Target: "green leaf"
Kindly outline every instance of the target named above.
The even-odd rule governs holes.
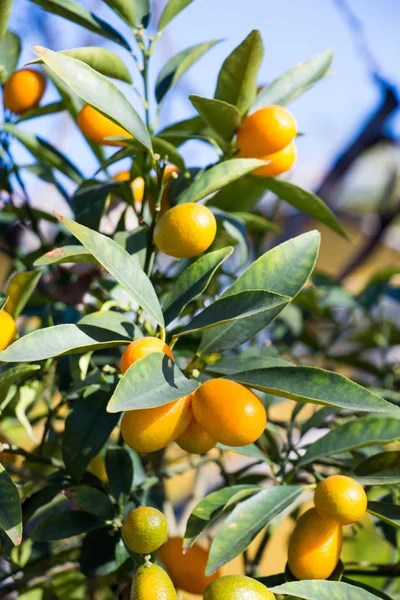
[[[381,502],[369,501],[367,509],[369,513],[390,525],[395,528],[400,529],[400,506],[398,505],[390,504],[386,502]]]
[[[7,80],[15,70],[17,66],[21,50],[21,45],[20,38],[16,34],[9,30],[8,30],[0,41],[0,84],[5,84]]]
[[[191,320],[189,324],[179,331],[174,337],[190,334],[198,331],[205,330],[227,323],[234,323],[248,318],[257,317],[262,314],[266,324],[276,316],[277,309],[281,310],[290,301],[290,297],[282,296],[266,291],[251,290],[240,292],[220,298],[208,306]]]
[[[219,528],[212,542],[206,571],[206,575],[211,575],[222,566],[240,554],[246,549],[261,530],[284,511],[301,495],[302,491],[298,486],[276,486],[261,491],[237,505],[228,517]]]
[[[395,467],[400,467],[400,451],[385,451],[368,457],[356,466],[354,470],[356,474],[361,476],[373,474]]]
[[[36,361],[67,354],[81,353],[120,346],[129,343],[133,339],[135,331],[134,326],[129,318],[114,311],[95,313],[83,318],[76,324],[63,324],[34,331],[22,337],[0,353],[0,362],[19,362]]]
[[[317,82],[326,75],[331,65],[333,54],[333,50],[328,50],[315,56],[306,62],[298,64],[286,72],[281,76],[265,87],[258,93],[251,110],[253,112],[267,106],[274,105],[286,105]]]
[[[245,224],[247,229],[252,233],[264,233],[270,231],[277,233],[282,233],[281,228],[274,223],[268,220],[264,217],[260,215],[252,213],[242,212],[230,212],[231,216],[241,219]]]
[[[168,291],[163,300],[163,311],[166,324],[170,323],[179,316],[182,310],[193,300],[202,294],[206,289],[219,266],[233,253],[233,247],[228,247],[208,253],[201,257],[186,269],[182,273]]]
[[[344,583],[346,583],[352,586],[358,587],[374,595],[378,598],[382,600],[392,600],[392,598],[380,590],[378,590],[362,582],[348,578],[343,576],[341,580]]]
[[[238,502],[260,491],[260,486],[247,485],[235,485],[218,490],[206,496],[193,510],[187,522],[184,543],[184,549],[191,547],[196,541],[207,527],[220,518],[224,511]]]
[[[204,198],[210,194],[250,172],[263,165],[265,162],[257,159],[230,159],[214,166],[207,170],[178,196],[177,203],[196,202]]]
[[[366,486],[370,485],[377,486],[387,486],[400,483],[400,467],[394,467],[370,474],[371,475],[360,476],[356,474],[353,476],[361,485]]]
[[[74,213],[76,221],[81,224],[93,229],[98,229],[100,224],[101,219],[105,212],[105,207],[107,199],[112,192],[122,185],[117,182],[108,182],[93,180],[87,180],[75,192],[71,200],[71,207]]]
[[[217,448],[221,450],[232,452],[245,456],[257,459],[259,460],[268,461],[268,459],[258,447],[256,444],[252,443],[245,446],[236,447],[232,446],[228,446],[220,443],[218,443]]]
[[[98,262],[93,255],[84,248],[84,246],[78,245],[69,245],[54,249],[45,254],[34,262],[34,266],[42,267],[54,264],[73,263],[96,263]]]
[[[294,596],[299,599],[306,600],[376,600],[378,597],[364,590],[352,585],[343,582],[316,580],[314,581],[299,581],[287,583],[271,588],[270,591],[276,594],[280,594]]]
[[[38,106],[23,113],[19,117],[19,118],[14,122],[18,124],[25,121],[32,119],[40,118],[40,117],[58,113],[64,111],[65,109],[63,102],[59,101],[44,105]]]
[[[124,447],[112,447],[107,449],[106,458],[106,467],[109,485],[114,496],[118,503],[125,505],[129,499],[133,483],[133,465],[130,453]]]
[[[279,366],[284,366],[288,367],[295,366],[288,362],[275,357],[263,356],[254,356],[244,357],[238,356],[233,358],[228,358],[206,366],[207,373],[208,372],[216,373],[222,375],[231,375],[252,370],[268,368]]]
[[[118,243],[102,234],[76,223],[65,217],[60,216],[60,220],[64,225],[85,247],[98,261],[116,280],[126,291],[159,325],[164,326],[164,321],[160,305],[155,291],[149,279],[141,268],[137,258],[128,254]]]
[[[265,183],[266,187],[280,198],[296,208],[314,218],[318,221],[324,224],[337,233],[346,239],[349,239],[347,234],[340,222],[331,210],[319,197],[312,193],[303,189],[296,185],[284,180],[275,178],[265,178]]]
[[[135,21],[134,2],[131,0],[104,0],[104,2],[118,14],[126,23],[132,27],[136,26],[135,25]]]
[[[114,515],[114,507],[109,497],[103,492],[92,486],[86,485],[78,485],[80,486],[71,487],[64,491],[64,494],[74,506],[74,510],[79,509],[105,519],[113,519]]]
[[[107,410],[112,413],[142,408],[151,408],[166,404],[192,393],[199,385],[196,381],[187,379],[174,362],[162,353],[154,352],[132,364],[119,382],[115,391],[109,402]]]
[[[40,159],[45,163],[58,170],[79,185],[83,179],[83,175],[75,165],[71,161],[48,142],[10,123],[6,123],[2,126],[6,132],[10,134],[26,147],[27,150],[36,158]]]
[[[293,298],[301,289],[313,270],[319,249],[320,235],[316,230],[301,235],[286,242],[274,248],[260,257],[223,293],[221,297],[252,289],[265,290]],[[204,333],[202,339],[200,348],[202,352],[212,352],[233,348],[249,339],[264,327],[264,320],[262,315],[250,318],[243,322],[220,326]]]
[[[164,9],[161,15],[158,25],[158,31],[162,31],[176,16],[190,4],[194,0],[168,0],[167,4]]]
[[[187,70],[205,53],[218,43],[218,40],[194,45],[180,52],[167,61],[167,62],[162,68],[158,75],[155,86],[155,93],[157,102],[160,103],[171,88],[176,85]]]
[[[6,309],[9,314],[15,319],[20,315],[36,288],[42,274],[42,270],[35,270],[33,271],[29,271],[18,273],[12,277],[8,284],[6,291],[6,295],[9,297]]]
[[[305,454],[300,460],[298,464],[302,466],[314,461],[319,458],[350,451],[359,448],[381,444],[385,444],[400,439],[400,420],[395,418],[370,416],[356,419],[337,427],[321,438],[309,446]]]
[[[360,412],[381,412],[400,416],[400,411],[397,407],[381,398],[360,385],[337,373],[314,367],[292,366],[279,366],[268,368],[256,369],[234,374],[231,378],[248,386],[265,392],[302,402],[307,402],[337,407]]]
[[[199,134],[203,134],[207,127],[206,125],[199,115],[173,124],[167,127],[158,133],[158,136],[168,140],[177,146],[194,137]]]
[[[118,421],[120,415],[112,415],[106,411],[109,394],[100,390],[86,397],[82,398],[74,402],[66,420],[62,451],[65,464],[67,469],[76,480],[80,479],[92,459],[100,452]]]
[[[238,128],[241,122],[241,115],[236,107],[224,101],[214,99],[210,99],[190,94],[189,98],[194,107],[206,123],[220,136],[227,142],[231,141],[235,132]]]
[[[254,29],[248,36],[227,58],[223,64],[218,76],[215,98],[218,100],[224,101],[237,107],[241,115],[244,115],[252,105],[256,97],[258,71],[263,58],[264,50],[260,32]]]
[[[7,27],[11,11],[12,5],[12,0],[0,0],[0,41],[3,39],[7,31]]]
[[[227,212],[235,212],[239,206],[241,211],[251,211],[254,207],[266,194],[269,190],[268,186],[269,178],[255,177],[249,174],[236,181],[225,186],[221,189],[212,197],[207,201],[207,205],[216,207]]]
[[[8,299],[7,295],[3,293],[0,293],[0,310],[4,309],[5,305],[6,306]]]
[[[9,368],[4,371],[0,372],[0,389],[3,389],[11,384],[18,379],[25,376],[29,375],[33,372],[39,370],[41,367],[38,365],[24,364],[20,364],[13,367]]]
[[[5,469],[0,462],[0,525],[14,545],[19,545],[22,540],[22,521],[21,504],[18,490],[7,471]]]
[[[31,536],[32,540],[39,542],[58,541],[87,533],[93,530],[104,526],[104,520],[94,515],[84,511],[68,511],[53,513],[43,518],[31,532]]]
[[[88,9],[72,0],[30,0],[48,12],[58,15],[83,27],[88,30],[113,41],[121,45],[130,51],[130,47],[127,41],[112,27],[107,23],[89,11]]]
[[[152,147],[150,137],[147,129],[139,115],[118,87],[103,75],[77,59],[36,45],[35,50],[40,59],[68,85],[70,89],[90,105],[132,134],[144,147],[151,151]]]
[[[169,161],[183,171],[186,169],[184,160],[180,153],[176,149],[172,144],[165,140],[161,138],[152,136],[151,139],[153,147],[154,152],[160,154],[160,156],[164,157],[167,155]]]

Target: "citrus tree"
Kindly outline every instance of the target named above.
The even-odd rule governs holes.
[[[377,273],[361,293],[351,294],[341,283],[315,270],[321,236],[316,229],[288,238],[275,222],[255,211],[267,191],[345,238],[347,232],[322,199],[281,177],[295,162],[298,125],[287,105],[329,73],[333,53],[327,51],[299,64],[262,89],[257,87],[257,74],[264,55],[260,33],[253,30],[220,66],[214,98],[189,95],[195,116],[162,129],[158,125],[160,111],[183,74],[217,42],[211,41],[186,48],[167,61],[150,89],[151,60],[163,31],[192,0],[168,0],[157,24],[151,17],[151,0],[104,0],[120,19],[122,33],[73,0],[33,0],[43,9],[79,25],[120,47],[122,54],[101,46],[75,48],[57,52],[36,45],[32,65],[19,66],[20,38],[7,27],[12,0],[0,1],[0,70],[5,115],[0,130],[3,251],[11,258],[10,276],[0,299],[0,390],[1,434],[0,455],[1,597],[28,599],[130,598],[134,600],[172,600],[183,592],[205,596],[204,600],[258,600],[278,598],[357,600],[399,598],[396,529],[400,528],[399,485],[400,476],[398,371],[393,367],[390,351],[400,338],[393,319],[382,307],[385,300],[399,301],[391,280],[397,269]],[[87,180],[81,172],[78,148],[72,161],[51,144],[23,126],[26,121],[67,111],[99,163],[96,172]],[[341,560],[343,539],[357,539],[366,521],[391,547],[391,559],[378,565],[373,546],[369,561],[350,564]],[[265,576],[259,566],[279,523],[289,515],[298,520],[289,540],[281,539],[288,558],[285,572]],[[31,205],[25,178],[27,172],[55,186],[68,204],[72,218]],[[211,146],[215,159],[203,169],[185,166],[185,143],[189,140]],[[195,470],[191,496],[172,507],[170,480]],[[40,103],[47,83],[53,84],[60,95],[56,103]],[[9,233],[34,235],[36,249],[30,252]],[[31,164],[20,164],[14,155],[19,142],[33,157]],[[16,443],[11,431],[18,423],[31,443]],[[241,555],[242,569],[225,575],[225,564]],[[291,414],[282,417],[276,410],[283,398],[291,400]],[[173,528],[178,517],[184,528],[179,536]],[[45,236],[43,224],[47,221],[53,227]]]

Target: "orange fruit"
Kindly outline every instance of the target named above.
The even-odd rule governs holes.
[[[131,134],[94,108],[86,104],[78,115],[78,125],[84,135],[93,142],[101,145],[118,146],[125,146],[124,142],[115,140],[105,140],[109,137],[121,137],[132,138]]]
[[[21,114],[39,105],[41,99],[45,91],[46,85],[46,79],[44,75],[38,71],[26,68],[13,73],[6,83],[3,89],[3,100],[5,108],[16,114]]]
[[[158,352],[166,354],[173,360],[174,358],[172,351],[167,344],[158,338],[152,337],[151,336],[137,339],[130,343],[125,349],[121,357],[120,366],[121,373],[124,374],[130,366],[138,360],[153,352]]]
[[[356,522],[365,514],[367,507],[367,496],[362,486],[355,480],[343,475],[333,475],[318,483],[315,493],[314,501],[316,510],[321,517],[335,521],[342,525],[348,525]]]
[[[170,537],[167,541],[158,551],[157,555],[165,566],[176,588],[192,594],[203,594],[208,584],[220,576],[219,570],[211,576],[207,577],[205,571],[209,555],[208,551],[198,544],[193,545],[184,555],[183,550],[183,537]]]
[[[256,441],[264,431],[267,419],[265,408],[259,398],[251,391],[239,383],[224,379],[212,379],[202,384],[193,394],[192,401],[192,407],[195,418],[204,430],[219,442],[231,446],[244,446]]]
[[[212,243],[215,237],[217,227],[215,218],[212,212],[205,206],[194,203],[184,203],[176,206],[167,211],[157,222],[154,233],[154,239],[156,247],[166,254],[178,258],[187,258],[196,256],[207,250]]]
[[[135,203],[141,204],[143,200],[144,188],[144,179],[141,177],[136,177],[131,183],[133,198]],[[126,181],[130,181],[130,171],[126,170],[118,173],[114,175],[112,179],[117,182],[121,181],[125,182]]]
[[[298,580],[321,579],[326,579],[332,574],[338,563],[342,547],[343,535],[341,526],[336,522],[323,519],[313,507],[299,518],[290,540],[288,552],[288,564],[291,572]]]
[[[15,321],[11,315],[4,310],[0,310],[0,350],[4,350],[15,340],[17,333],[17,329]]]
[[[295,162],[296,158],[296,149],[295,145],[292,141],[290,144],[281,150],[275,153],[262,157],[263,160],[269,160],[270,162],[264,166],[261,167],[252,172],[253,175],[264,177],[275,177],[285,172],[289,171]]]
[[[104,483],[108,483],[108,478],[105,463],[105,459],[101,454],[97,454],[89,463],[88,470]]]
[[[276,106],[272,105],[261,109],[246,117],[237,132],[237,146],[239,150],[239,156],[245,158],[260,158],[277,152],[288,146],[297,134],[297,127],[295,119],[289,111],[281,106]]]
[[[204,595],[203,600],[275,600],[275,595],[265,586],[261,583],[247,576],[235,575],[226,575],[210,583],[207,588]]]
[[[143,506],[131,511],[124,520],[121,532],[125,545],[132,551],[139,554],[146,555],[150,554],[158,549],[166,541],[168,533],[168,528],[166,519],[162,512],[153,507]]]
[[[217,440],[210,436],[198,423],[194,417],[183,433],[176,439],[176,443],[184,450],[193,454],[204,454],[217,445]]]
[[[124,413],[121,423],[121,433],[125,442],[133,449],[138,452],[145,453],[153,452],[162,449],[175,440],[186,428],[190,422],[193,416],[191,408],[191,394],[168,404],[154,408],[133,410]]]
[[[178,600],[176,591],[170,578],[166,572],[159,565],[148,563],[138,568],[134,576],[132,584],[132,589],[130,597],[131,600]]]

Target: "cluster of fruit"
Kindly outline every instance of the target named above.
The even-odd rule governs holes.
[[[219,442],[229,446],[244,446],[257,440],[264,431],[267,418],[264,406],[256,395],[241,384],[225,379],[212,379],[205,382],[193,393],[168,404],[153,408],[126,411],[121,421],[121,433],[126,443],[133,449],[139,452],[152,452],[162,449],[175,440],[182,449],[194,454],[201,454],[207,452]],[[130,343],[122,354],[120,366],[123,375],[130,366],[151,352],[162,352],[170,358],[174,359],[171,349],[158,338],[144,337]]]
[[[343,538],[342,526],[353,524],[363,517],[367,508],[367,497],[365,491],[358,482],[346,476],[340,475],[333,475],[320,482],[317,486],[314,499],[314,508],[310,509],[299,518],[290,540],[288,552],[288,566],[293,576],[299,580],[318,579],[328,579],[336,568],[341,554]]]

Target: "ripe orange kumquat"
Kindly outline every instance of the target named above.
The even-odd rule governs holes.
[[[189,425],[181,435],[176,440],[177,444],[184,450],[193,454],[204,454],[217,445],[217,440],[210,436],[198,423],[194,417]]]
[[[78,119],[78,125],[84,135],[93,142],[101,145],[118,146],[123,146],[126,144],[122,141],[105,139],[111,137],[119,137],[132,138],[132,135],[120,126],[104,115],[99,111],[86,104],[79,114]]]
[[[134,202],[138,204],[141,204],[143,200],[144,190],[144,179],[141,177],[136,177],[131,183],[131,185]],[[113,176],[113,181],[122,182],[130,181],[130,171],[122,171]]]
[[[0,350],[4,350],[15,340],[17,333],[17,329],[15,321],[11,315],[4,310],[0,310]]]
[[[159,565],[148,563],[138,568],[134,576],[130,600],[178,600],[176,591],[170,578],[166,572]]]
[[[173,361],[174,357],[172,352],[167,344],[158,338],[148,336],[150,337],[143,337],[133,341],[126,347],[121,357],[120,364],[121,373],[124,374],[131,365],[151,353],[156,352],[163,353],[170,357]]]
[[[252,172],[253,175],[264,177],[275,177],[290,170],[294,164],[296,159],[296,149],[295,145],[292,141],[290,144],[281,150],[273,154],[262,157],[263,160],[270,161],[266,165],[259,168]]]
[[[21,114],[39,105],[41,99],[45,91],[46,85],[46,79],[44,75],[38,71],[26,68],[17,71],[13,73],[6,83],[3,90],[3,97],[4,107],[15,114]]]
[[[237,146],[239,150],[239,156],[245,158],[261,158],[277,152],[289,145],[297,134],[297,127],[295,119],[289,111],[281,106],[276,106],[272,105],[261,109],[246,117],[237,132]]]
[[[315,493],[314,503],[317,511],[321,517],[336,521],[342,525],[348,525],[357,522],[366,513],[368,499],[364,490],[360,484],[352,478],[342,475],[333,475],[318,483]]]

